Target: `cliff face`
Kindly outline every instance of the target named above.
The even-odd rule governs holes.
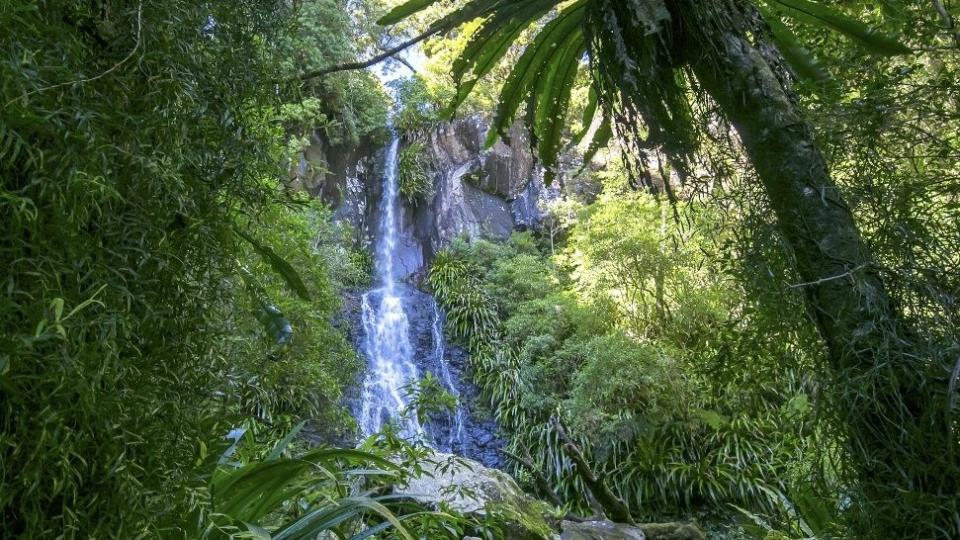
[[[560,195],[558,188],[544,186],[542,173],[529,147],[529,139],[520,128],[513,129],[509,143],[501,141],[489,150],[483,148],[486,131],[486,123],[478,117],[467,117],[441,126],[422,138],[433,186],[433,196],[412,208],[407,205],[403,208],[404,248],[400,263],[404,273],[410,275],[420,272],[436,252],[458,236],[504,239],[514,230],[535,227],[542,218],[542,203]],[[350,225],[358,245],[370,245],[376,232],[376,217],[384,168],[383,149],[363,143],[357,147],[329,147],[318,137],[305,152],[296,172],[297,180],[312,193],[331,205],[338,221]]]

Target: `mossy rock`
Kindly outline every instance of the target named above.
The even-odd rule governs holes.
[[[512,477],[499,470],[488,468],[477,462],[449,454],[435,452],[421,466],[424,472],[409,481],[405,487],[396,490],[397,494],[408,497],[426,505],[438,508],[443,504],[458,512],[492,518],[503,525],[504,540],[550,540],[557,536],[547,519],[551,512],[551,507],[546,503],[530,497],[521,490]]]

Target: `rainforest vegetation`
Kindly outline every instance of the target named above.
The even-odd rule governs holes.
[[[960,9],[950,0],[240,0],[225,2],[108,0],[5,0],[0,12],[0,538],[550,538],[549,523],[604,517],[617,523],[694,522],[711,538],[960,538]],[[464,404],[431,375],[410,385],[410,399],[422,423],[463,405],[497,424],[506,471],[545,508],[534,522],[504,506],[473,514],[395,494],[433,455],[426,441],[405,439],[393,428],[361,439],[349,402],[366,365],[343,313],[351,295],[374,282],[372,245],[302,178],[307,150],[318,141],[344,155],[399,139],[398,192],[404,206],[417,209],[438,196],[432,138],[463,117],[487,126],[487,147],[524,139],[537,163],[534,177],[555,193],[537,209],[543,218],[504,238],[468,233],[425,254],[425,268],[410,281],[437,299],[450,345],[466,351],[475,398]],[[384,66],[401,77],[377,77]]]

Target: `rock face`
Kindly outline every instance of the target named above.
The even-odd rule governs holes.
[[[542,171],[536,166],[526,133],[518,127],[512,128],[508,142],[498,141],[490,150],[484,150],[487,126],[480,117],[468,117],[443,126],[430,134],[427,147],[433,168],[435,194],[432,200],[420,205],[416,210],[416,225],[428,257],[459,235],[505,239],[513,230],[537,226],[542,218],[544,203],[560,194],[559,188],[544,187]]]
[[[458,236],[506,239],[514,230],[534,227],[542,220],[544,203],[559,196],[560,187],[544,187],[542,171],[536,164],[524,131],[517,127],[511,131],[509,143],[501,141],[488,150],[483,149],[486,132],[486,123],[479,117],[469,117],[441,125],[423,139],[430,174],[433,180],[433,196],[414,207],[403,208],[402,223],[413,241],[409,247],[411,252],[403,261],[404,272],[416,273],[441,248]],[[293,181],[300,184],[333,208],[335,220],[351,225],[356,243],[361,246],[371,246],[376,230],[376,214],[381,194],[384,153],[376,144],[364,143],[356,147],[330,146],[320,137],[314,137],[293,173]]]
[[[466,514],[495,516],[507,524],[504,533],[505,540],[555,539],[555,533],[545,518],[549,508],[546,504],[530,497],[524,493],[510,476],[498,470],[485,467],[479,463],[454,456],[436,452],[422,465],[423,473],[409,481],[405,487],[397,490],[398,494],[435,508],[442,503],[448,504],[453,509]]]
[[[647,538],[642,529],[633,526],[605,521],[588,521],[582,522],[562,521],[561,526],[562,532],[560,536],[561,540],[643,540]]]

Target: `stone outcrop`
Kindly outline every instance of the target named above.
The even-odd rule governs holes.
[[[422,473],[412,479],[404,486],[395,490],[395,494],[417,501],[431,508],[438,508],[442,503],[463,514],[494,517],[505,526],[503,532],[506,540],[706,540],[703,532],[693,524],[677,522],[630,525],[603,520],[574,521],[567,519],[559,521],[554,517],[557,510],[544,502],[533,498],[522,491],[512,477],[501,471],[486,467],[475,461],[444,453],[434,452],[421,465]]]
[[[443,124],[422,138],[430,175],[433,181],[433,195],[413,208],[404,206],[402,219],[409,242],[409,256],[401,262],[406,273],[413,274],[441,248],[458,236],[506,239],[514,230],[536,227],[543,217],[543,203],[560,195],[559,186],[544,187],[542,173],[529,146],[529,139],[518,126],[511,130],[509,141],[499,141],[491,149],[484,149],[486,125],[482,118],[474,116]],[[357,245],[370,246],[374,237],[384,166],[384,150],[369,141],[355,147],[329,145],[321,136],[314,136],[294,170],[292,181],[301,185],[333,208],[335,220],[350,225]]]
[[[678,522],[641,524],[636,526],[612,522],[604,520],[592,520],[579,522],[565,520],[560,523],[560,540],[706,540],[704,533],[694,524]]]
[[[642,529],[633,526],[615,523],[608,521],[593,521],[575,522],[566,520],[561,523],[561,540],[645,540],[646,537]]]
[[[529,540],[552,539],[557,536],[547,517],[550,509],[548,505],[525,494],[511,477],[502,471],[485,467],[479,463],[452,455],[435,452],[422,466],[423,472],[409,481],[407,485],[396,490],[396,494],[413,499],[430,507],[437,508],[442,503],[463,514],[494,517],[505,526],[503,533],[506,540]]]

